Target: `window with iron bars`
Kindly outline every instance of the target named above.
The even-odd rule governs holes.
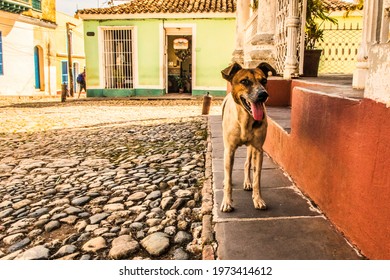
[[[133,88],[133,71],[132,67],[133,63],[133,50],[132,29],[105,29],[103,32],[103,54],[104,76],[105,89],[128,89]]]

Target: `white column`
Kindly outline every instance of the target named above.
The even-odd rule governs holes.
[[[369,53],[369,68],[367,76],[367,80],[364,92],[364,98],[367,98],[386,104],[387,107],[390,107],[390,44],[389,43],[385,44],[376,44],[371,47]]]
[[[274,42],[275,33],[276,25],[276,2],[273,0],[258,0],[257,18],[255,18],[253,23],[255,32],[250,39],[250,43],[249,47],[245,49],[245,65],[248,67],[255,67],[261,62],[266,62],[275,67],[276,50]]]
[[[243,64],[244,51],[245,37],[245,27],[247,22],[249,18],[250,10],[250,0],[237,0],[236,21],[236,40],[235,49],[233,53],[233,61]]]
[[[369,65],[368,60],[369,49],[371,45],[377,42],[376,33],[377,28],[379,28],[378,23],[378,0],[365,0],[363,11],[363,24],[362,41],[358,52],[357,59],[356,69],[353,75],[353,87],[359,89],[364,89],[366,82],[368,73],[368,69]]]
[[[375,30],[375,37],[371,38],[373,43],[368,47],[367,71],[367,75],[365,84],[364,97],[386,104],[387,107],[390,107],[390,47],[389,34],[390,0],[379,0],[379,7],[376,26],[381,29]]]
[[[382,19],[381,36],[380,41],[383,43],[390,42],[390,0],[384,0],[383,11]]]
[[[298,0],[290,0],[289,3],[289,12],[288,17],[286,21],[287,33],[287,51],[285,63],[285,67],[283,75],[285,79],[291,79],[292,75],[297,75],[299,71],[298,68],[299,68],[297,54],[296,55],[298,47],[297,44],[297,39],[299,35],[300,37],[300,32],[299,28],[300,22],[298,7]]]
[[[276,1],[272,0],[259,0],[258,16],[257,29],[258,39],[263,41],[267,43],[272,43],[274,39],[276,20]]]

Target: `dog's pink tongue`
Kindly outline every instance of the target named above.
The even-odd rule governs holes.
[[[251,107],[253,118],[258,121],[264,120],[263,119],[264,112],[263,109],[263,105],[260,101],[259,103],[251,103]]]

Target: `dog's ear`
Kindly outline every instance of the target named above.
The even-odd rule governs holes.
[[[273,73],[272,74],[272,76],[276,76],[277,75],[276,71],[270,64],[264,62],[260,63],[257,67],[259,69],[264,73],[267,78],[268,78],[269,72]]]
[[[234,76],[238,71],[242,69],[242,67],[237,63],[235,63],[233,64],[221,71],[222,77],[226,80],[230,82],[231,82]]]

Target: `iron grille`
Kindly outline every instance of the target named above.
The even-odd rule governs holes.
[[[276,27],[275,43],[276,49],[276,69],[277,73],[282,74],[284,70],[285,65],[284,65],[287,52],[287,28],[285,23],[288,15],[288,0],[278,0],[277,3]]]
[[[282,74],[284,73],[285,66],[285,62],[287,53],[288,41],[287,20],[289,16],[289,5],[291,0],[277,0],[276,5],[277,14],[276,15],[276,31],[275,36],[276,58],[276,67],[277,73]],[[292,47],[296,47],[296,51],[297,61],[299,64],[303,38],[301,35],[298,30],[297,45]],[[298,4],[298,17],[301,17],[303,8],[303,0],[297,0]],[[300,30],[302,28],[297,28]]]
[[[115,29],[111,30],[103,30],[103,55],[105,88],[110,89],[126,89],[133,88],[133,72],[132,68],[133,60],[132,55],[133,51],[132,40],[132,29]]]
[[[340,26],[328,24],[327,26],[324,26],[324,41],[318,43],[317,47],[324,50],[323,51],[320,62],[319,69],[319,74],[352,74],[355,68],[357,60],[357,56],[362,34],[362,30],[358,23],[354,24]]]

